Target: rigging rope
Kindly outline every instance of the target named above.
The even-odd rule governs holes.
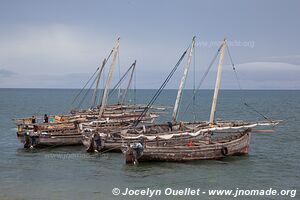
[[[113,88],[113,89],[110,90],[108,97],[111,97],[119,85],[121,85],[121,83],[133,67],[135,64],[133,63],[123,75],[118,82]]]
[[[71,105],[71,107],[83,91],[85,88],[89,83],[98,71],[100,68],[101,67],[98,67],[91,77],[89,79],[85,84],[83,87],[76,96],[72,102]],[[106,59],[106,63],[105,64],[107,63],[113,52],[113,49],[112,49]],[[95,83],[95,79],[94,81],[91,85],[91,86]],[[103,71],[105,69],[104,67]],[[91,89],[91,88],[92,87],[88,88]]]
[[[139,123],[140,123],[142,118],[148,111],[154,103],[161,93],[162,91],[165,87],[177,69],[181,62],[185,56],[187,52],[188,49],[186,49],[174,67],[169,74],[160,87],[150,101],[143,111],[134,123],[135,128]]]
[[[214,56],[208,67],[205,72],[201,78],[199,83],[193,95],[192,100],[191,98],[184,112],[184,114],[187,112],[193,101],[193,100],[198,92],[199,92],[200,88],[202,85],[210,70],[218,56],[223,45],[223,43],[219,48],[215,55]]]
[[[97,78],[96,76],[95,78],[90,86],[86,91],[82,99],[77,107],[78,108],[80,108],[87,96],[95,82],[96,82]]]
[[[79,92],[79,94],[78,92],[75,98],[74,98],[71,104],[71,107],[77,99],[85,88],[89,83],[95,75],[100,68],[98,67],[91,77],[90,77],[83,87]]]
[[[232,68],[234,72],[235,77],[238,84],[239,90],[242,90],[241,84],[239,78],[237,74],[236,68],[234,63],[230,52],[229,49],[228,44],[227,46],[227,50],[230,60],[232,67]],[[248,104],[244,99],[242,95],[241,97],[241,101],[244,105],[252,110],[264,118],[264,119],[269,120],[269,118],[261,113],[253,107]]]

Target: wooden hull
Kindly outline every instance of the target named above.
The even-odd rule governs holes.
[[[139,139],[130,138],[132,139],[121,137],[121,131],[123,129],[118,129],[112,132],[116,132],[116,134],[111,134],[104,131],[98,131],[103,134],[107,134],[101,138],[101,150],[104,151],[114,151],[121,152],[122,150],[122,146],[123,146],[129,143],[134,143],[142,141]],[[170,128],[168,124],[152,124],[144,127],[147,129],[147,135],[149,136],[166,135],[171,133]],[[147,140],[145,137],[143,140],[146,145],[163,145],[171,143],[174,143],[175,141],[180,142],[188,141],[191,138],[195,138],[195,137],[187,135],[182,136],[171,138],[173,139],[164,139],[160,138],[155,140]],[[86,148],[87,152],[94,152],[96,146],[94,140],[93,142],[92,137],[95,132],[91,132],[89,133],[83,133],[83,143]],[[136,136],[141,134],[143,134],[138,132],[134,132],[135,128],[131,128],[130,132],[131,136]],[[173,129],[178,129],[179,125],[177,124],[173,124]],[[186,123],[189,124],[201,124],[198,122],[194,122],[196,123]],[[143,130],[142,127],[139,127],[138,130],[141,131]]]
[[[35,139],[34,145],[31,144],[32,139],[31,138],[33,137],[26,136],[26,131],[23,130],[22,132],[17,132],[17,137],[22,141],[20,142],[24,143],[24,148],[28,148],[28,147],[32,146],[36,148],[44,146],[59,146],[78,145],[82,145],[83,141],[82,140],[82,134],[77,132],[80,130],[74,127],[70,127],[72,128],[66,129],[61,128],[53,130],[50,129],[43,131],[48,134],[44,134],[38,133]],[[119,128],[128,126],[130,124],[126,121],[132,122],[129,120],[118,119],[108,123],[104,123],[100,125],[99,130],[106,129],[111,129],[113,130]],[[117,150],[120,151],[120,148]]]
[[[121,153],[122,151],[121,152],[122,143],[107,143],[102,140],[101,143],[101,147],[97,148],[97,144],[96,143],[92,137],[87,137],[83,136],[82,138],[82,142],[85,147],[86,147],[86,151],[89,152],[101,151],[101,152],[105,151],[116,152]]]
[[[53,146],[51,147],[58,146],[63,146],[78,145],[82,145],[82,135],[80,134],[70,134],[66,135],[40,135],[35,137],[34,139],[34,143],[32,143],[32,137],[28,136],[21,137],[19,138],[22,143],[24,143],[24,148],[28,148],[31,146],[33,146],[35,148],[47,146]]]
[[[103,151],[107,151],[122,152],[122,147],[127,144],[130,143],[130,144],[133,143],[140,142],[140,139],[129,139],[115,138],[111,138],[109,139],[103,139],[102,141],[102,145],[101,150]],[[183,136],[179,138],[173,138],[172,140],[168,140],[162,139],[151,141],[144,140],[145,144],[148,145],[152,145],[150,146],[156,145],[161,146],[165,145],[169,143],[180,142],[187,142],[190,138],[194,138],[191,136]],[[91,138],[85,137],[83,139],[83,143],[86,148],[87,151],[89,152],[93,152],[95,149],[95,142],[93,145],[92,142],[94,142]]]
[[[125,155],[126,163],[131,163],[149,161],[158,161],[181,162],[199,160],[221,159],[227,156],[239,155],[248,154],[249,150],[250,141],[251,135],[251,131],[245,131],[242,135],[235,139],[225,142],[216,143],[210,144],[199,144],[192,146],[184,145],[162,146],[146,146],[143,150],[140,156],[136,156],[137,154],[134,149],[130,148],[130,147],[123,151]]]
[[[60,146],[77,145],[82,145],[82,139],[81,141],[82,135],[72,135],[70,136],[56,136],[46,137],[40,136],[38,141],[38,145],[43,146]]]

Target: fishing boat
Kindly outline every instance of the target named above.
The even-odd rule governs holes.
[[[141,126],[135,127],[132,124],[126,127],[125,126],[117,128],[105,129],[88,129],[82,128],[83,143],[85,146],[87,152],[112,151],[117,152],[121,152],[122,146],[126,144],[143,141],[144,143],[151,144],[165,144],[173,141],[171,140],[187,140],[194,136],[186,135],[181,135],[186,131],[191,131],[197,129],[197,130],[206,125],[201,122],[197,122],[185,123],[181,122],[179,123],[145,124]],[[174,137],[170,137],[170,132],[175,133]],[[101,140],[97,145],[96,136]]]
[[[195,160],[220,159],[228,156],[248,154],[249,150],[252,129],[257,126],[273,126],[278,125],[279,121],[268,122],[259,122],[249,123],[247,126],[244,121],[243,125],[228,126],[228,123],[216,123],[213,128],[204,128],[196,132],[186,132],[179,134],[169,134],[166,138],[171,141],[161,144],[153,142],[144,143],[138,142],[125,145],[122,146],[122,151],[125,156],[126,163],[133,163],[135,164],[139,162],[150,161],[164,161],[181,162]],[[177,139],[178,140],[171,139],[176,136],[181,137],[191,136],[187,139],[183,140]],[[150,139],[155,141],[159,136]],[[200,135],[203,137],[196,137]],[[140,136],[141,138],[146,136]]]
[[[119,39],[118,39],[113,49],[106,60],[105,58],[100,69],[99,67],[96,72],[99,71],[95,81],[97,80],[95,89],[92,98],[92,105],[96,104],[96,99],[100,77],[104,67],[111,55],[113,55],[113,59],[111,64],[102,99],[101,105],[91,109],[79,110],[67,115],[63,115],[49,116],[50,122],[37,123],[36,119],[31,117],[27,118],[16,119],[17,127],[18,128],[17,135],[19,139],[24,145],[25,148],[32,147],[49,146],[78,145],[82,144],[81,135],[79,129],[79,124],[94,121],[91,125],[96,124],[97,127],[101,129],[106,127],[115,128],[125,126],[135,121],[140,114],[142,105],[130,105],[124,104],[127,92],[131,83],[136,63],[136,60],[130,67],[122,78],[131,70],[131,76],[127,88],[124,93],[121,102],[115,105],[107,105],[107,100],[109,96],[109,90],[116,61],[119,49]],[[158,115],[154,113],[147,113],[143,118],[144,121],[152,122]],[[118,84],[120,83],[121,79]]]
[[[126,163],[133,163],[135,164],[139,162],[150,161],[167,161],[180,162],[197,160],[216,159],[224,158],[228,156],[248,154],[249,150],[252,129],[258,126],[276,126],[280,121],[269,120],[266,122],[246,122],[237,120],[230,122],[225,121],[219,122],[215,120],[215,116],[218,94],[221,81],[222,67],[224,60],[224,52],[227,47],[226,38],[218,50],[219,57],[219,61],[216,81],[212,103],[210,118],[206,125],[198,130],[187,131],[178,135],[178,133],[171,131],[168,138],[172,142],[167,142],[162,145],[158,143],[144,143],[144,141],[123,145],[122,150],[125,156]],[[185,77],[183,77],[180,85],[174,109],[173,116],[176,119],[178,103],[181,97],[181,93],[184,83]],[[185,136],[192,136],[189,141],[183,140],[174,140],[173,138],[180,135]],[[155,140],[159,139],[161,136],[158,135],[151,139]],[[141,135],[138,137],[146,137],[145,135]],[[128,138],[124,137],[124,141]]]

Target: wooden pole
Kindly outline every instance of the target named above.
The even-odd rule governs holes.
[[[192,45],[189,52],[189,55],[187,63],[184,69],[184,71],[179,87],[176,99],[172,116],[172,121],[175,122],[176,122],[177,118],[178,109],[180,101],[182,95],[182,91],[184,86],[187,75],[190,67],[191,59],[194,47],[195,47],[195,37],[196,39],[195,35],[192,40]]]
[[[222,73],[222,68],[224,60],[224,51],[226,47],[227,43],[226,44],[226,39],[224,39],[220,52],[219,64],[218,65],[217,77],[215,85],[214,94],[212,102],[211,112],[210,116],[210,120],[209,121],[210,125],[213,125],[214,123],[216,109],[218,93],[220,88],[221,79]]]
[[[110,87],[115,66],[120,43],[120,38],[118,38],[118,39],[115,46],[113,52],[114,50],[113,58],[109,71],[107,80],[105,86],[105,87],[102,98],[102,102],[99,113],[99,117],[100,119],[104,111],[105,107],[107,103],[108,93],[108,91]]]
[[[136,59],[132,65],[132,69],[130,79],[129,79],[127,87],[125,91],[124,92],[121,102],[121,104],[123,104],[126,98],[127,93],[132,81],[135,69],[136,63]]]
[[[104,67],[106,63],[106,59],[104,59],[100,70],[98,74],[95,88],[93,94],[92,99],[92,103],[91,107],[92,109],[95,105],[97,96],[97,92],[98,88],[101,75]]]

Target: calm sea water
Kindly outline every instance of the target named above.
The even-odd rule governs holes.
[[[116,197],[112,195],[111,190],[116,187],[122,190],[127,187],[131,189],[163,189],[167,187],[182,189],[186,187],[206,189],[261,189],[300,189],[300,152],[299,144],[300,140],[300,91],[221,91],[217,111],[217,118],[228,119],[259,120],[263,118],[254,111],[248,109],[242,104],[241,97],[257,110],[271,118],[284,120],[273,133],[254,133],[251,142],[251,150],[248,156],[228,158],[218,161],[206,161],[183,163],[151,163],[141,164],[137,166],[125,165],[122,154],[108,153],[101,156],[96,154],[87,154],[83,147],[71,147],[49,148],[34,150],[24,150],[17,140],[14,125],[11,119],[36,114],[50,114],[67,112],[71,108],[70,104],[78,90],[34,89],[0,89],[0,199],[128,199],[132,198],[139,199],[150,199],[146,197]],[[200,91],[191,107],[185,112],[185,107],[191,96],[192,91],[185,91],[178,118],[188,120],[207,120],[209,116],[210,104],[213,91]],[[165,90],[157,101],[159,105],[172,106],[174,103],[176,90]],[[155,90],[137,90],[136,95],[136,102],[145,103],[154,95]],[[199,197],[170,197],[166,196],[156,197],[151,199],[228,199],[227,197],[209,197],[204,195]],[[259,199],[289,199],[290,197],[268,196]],[[161,121],[170,120],[170,114],[162,114]],[[90,104],[90,99],[86,99],[85,105]],[[253,197],[249,199],[258,199],[258,197]],[[295,199],[299,198],[298,193]]]

